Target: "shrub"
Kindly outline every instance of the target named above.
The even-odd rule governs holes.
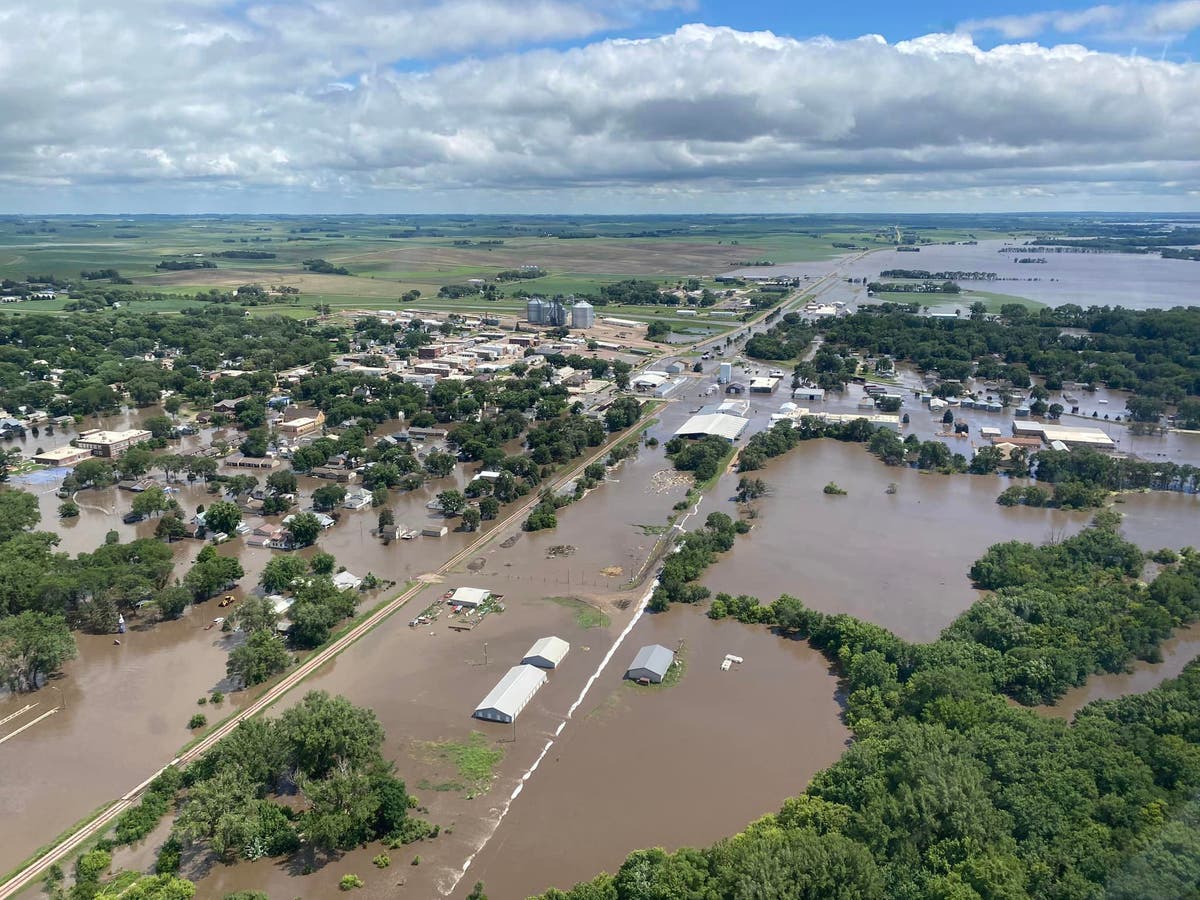
[[[364,883],[361,878],[354,874],[347,874],[342,877],[339,883],[339,890],[346,891],[362,887]]]
[[[379,854],[372,859],[372,864],[381,869],[386,868],[390,865],[390,857],[386,854]]]
[[[201,713],[195,713],[190,719],[188,723],[188,728],[193,730],[207,726],[207,719],[205,715]]]

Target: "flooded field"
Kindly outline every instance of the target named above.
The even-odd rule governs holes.
[[[1091,513],[1002,507],[993,502],[1008,481],[992,476],[946,476],[884,466],[858,445],[818,441],[802,444],[758,473],[773,490],[759,505],[753,532],[739,539],[733,551],[708,570],[703,581],[713,592],[750,593],[769,603],[786,591],[821,611],[848,613],[883,625],[910,641],[930,641],[977,597],[966,576],[969,566],[993,543],[1012,539],[1039,542],[1076,531],[1090,521]],[[1192,495],[1135,495],[1119,508],[1126,513],[1125,534],[1140,544],[1156,549],[1173,536],[1196,535],[1200,500]],[[726,476],[717,487],[716,498],[730,498],[735,492],[736,476]],[[826,496],[821,488],[832,480],[848,491],[846,496]]]
[[[803,643],[782,640],[764,629],[708,621],[700,610],[678,607],[663,615],[645,615],[593,689],[586,716],[571,726],[529,784],[496,835],[475,860],[454,897],[464,897],[476,880],[484,880],[490,897],[518,899],[554,886],[565,888],[602,870],[614,871],[632,849],[704,845],[731,834],[759,816],[777,810],[784,799],[801,792],[813,774],[838,759],[850,735],[841,723],[836,680],[824,658]],[[664,688],[641,688],[621,678],[638,646],[656,642],[675,649],[681,641],[687,670],[678,684]],[[719,665],[727,652],[746,660],[723,673]]]
[[[470,855],[492,835],[515,787],[560,726],[609,649],[636,612],[646,589],[625,590],[631,572],[641,570],[659,538],[639,525],[663,524],[672,505],[686,490],[681,484],[657,493],[651,486],[665,464],[660,448],[647,448],[613,472],[612,480],[560,512],[558,529],[529,535],[509,529],[440,583],[433,585],[304,685],[336,693],[374,709],[389,736],[385,751],[428,810],[428,818],[446,829],[439,838],[392,852],[393,868],[377,873],[369,862],[379,847],[354,852],[302,879],[287,862],[267,861],[226,866],[197,861],[192,875],[203,876],[197,897],[219,897],[228,892],[253,887],[281,896],[331,894],[340,876],[352,870],[366,880],[365,897],[385,896],[402,881],[406,896],[426,898],[451,889]],[[572,651],[522,713],[515,727],[472,720],[470,713],[501,676],[540,637],[552,634],[569,641]],[[470,631],[454,631],[444,615],[430,625],[412,627],[407,623],[449,589],[460,586],[484,587],[502,594],[505,611],[491,614]],[[487,745],[504,751],[495,782],[471,786],[437,753],[438,746],[469,744],[475,731]],[[418,854],[422,861],[418,868],[407,865]],[[564,734],[578,725],[583,708]]]
[[[1122,306],[1133,309],[1166,308],[1196,304],[1200,282],[1200,265],[1188,260],[1163,259],[1156,254],[998,252],[1003,248],[1016,246],[1018,241],[984,240],[975,245],[938,245],[921,247],[919,253],[879,250],[844,265],[844,277],[878,280],[881,271],[892,269],[921,269],[931,271],[978,271],[998,273],[998,280],[960,282],[963,288],[1022,297],[1052,306],[1065,304]],[[739,270],[736,274],[781,276],[792,275],[820,278],[837,265],[838,261],[782,263],[768,269]],[[843,282],[823,296],[828,301],[852,301],[863,298],[863,291]],[[1047,259],[1044,264],[1018,264],[1015,259],[1028,256]]]

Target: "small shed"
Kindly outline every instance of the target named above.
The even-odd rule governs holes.
[[[546,674],[540,669],[531,665],[519,665],[511,668],[477,707],[473,713],[473,717],[484,720],[506,723],[512,723],[534,695],[548,680]]]
[[[560,664],[571,648],[568,642],[556,636],[548,636],[539,639],[531,647],[522,660],[522,665],[530,665],[545,669],[554,669]]]
[[[654,683],[661,683],[674,662],[675,653],[663,645],[654,644],[644,646],[639,650],[627,672],[625,677],[632,680],[639,681],[645,680]]]
[[[459,587],[449,594],[448,600],[453,604],[471,608],[476,608],[488,600],[491,596],[491,592],[486,589],[467,587]]]

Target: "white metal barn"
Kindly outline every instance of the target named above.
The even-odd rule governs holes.
[[[543,670],[531,665],[519,665],[511,668],[474,711],[473,717],[485,720],[506,723],[512,723],[534,695],[548,679]]]
[[[489,599],[492,593],[486,589],[466,587],[459,587],[452,592],[450,599],[452,604],[459,605],[470,608],[475,608],[481,605]]]
[[[560,664],[567,654],[570,648],[569,642],[555,636],[542,637],[534,643],[522,660],[522,665],[530,665],[545,669],[554,669]]]

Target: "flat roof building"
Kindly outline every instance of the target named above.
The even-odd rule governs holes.
[[[477,707],[472,715],[479,719],[504,723],[512,723],[536,693],[548,680],[544,671],[532,665],[519,665],[511,668]]]
[[[115,458],[120,456],[133,445],[152,438],[149,430],[133,429],[119,431],[95,430],[81,432],[75,441],[77,447],[89,450],[92,455],[107,458]]]
[[[72,466],[92,456],[92,451],[87,448],[68,445],[39,453],[32,457],[33,461],[39,464],[53,467]]]
[[[555,636],[542,637],[533,644],[522,660],[522,665],[530,665],[545,669],[554,669],[560,664],[571,648],[568,642]]]
[[[661,645],[655,644],[641,647],[626,673],[626,678],[637,681],[648,681],[652,683],[661,683],[663,679],[673,664],[675,655],[673,651]]]

